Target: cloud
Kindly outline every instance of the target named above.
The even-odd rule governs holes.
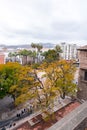
[[[87,39],[86,35],[87,29],[87,24],[86,26],[87,20],[86,14],[87,10],[86,5],[87,5],[87,1],[85,0],[39,0],[0,0],[0,44],[24,44],[34,42],[51,42],[56,43],[61,41],[70,42],[77,42],[81,44],[81,42],[82,40],[82,43],[86,43]]]

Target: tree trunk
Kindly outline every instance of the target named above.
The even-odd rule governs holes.
[[[27,56],[23,56],[22,59],[22,65],[26,65],[27,63]]]
[[[61,96],[62,99],[65,99],[65,95],[66,95],[64,91]]]

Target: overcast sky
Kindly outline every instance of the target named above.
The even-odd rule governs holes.
[[[33,42],[37,43],[40,42],[44,42],[57,43],[61,42],[76,43],[79,45],[83,45],[87,43],[87,0],[0,0],[0,44],[14,45],[15,44],[30,44]]]

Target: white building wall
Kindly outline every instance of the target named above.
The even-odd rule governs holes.
[[[62,43],[60,44],[62,51],[63,49],[63,53],[61,55],[62,58],[68,60],[75,59],[76,61],[77,55],[77,45],[76,44],[72,44]]]

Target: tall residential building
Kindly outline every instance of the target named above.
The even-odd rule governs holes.
[[[61,43],[60,46],[63,52],[61,55],[63,59],[69,60],[74,59],[76,60],[77,58],[77,45],[75,44],[68,44],[64,42],[65,43]]]

